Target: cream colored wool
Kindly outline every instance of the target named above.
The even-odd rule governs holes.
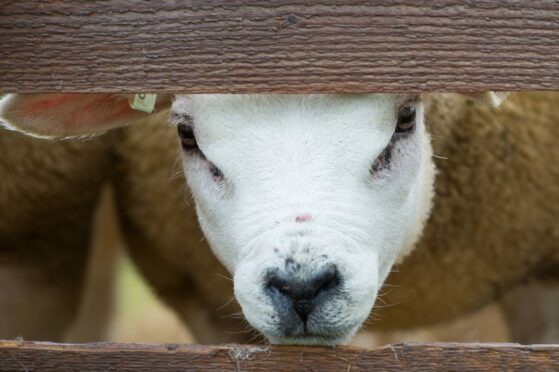
[[[0,338],[14,338],[20,336],[26,339],[45,340],[60,340],[76,316],[80,300],[89,250],[92,217],[102,184],[111,176],[110,142],[111,134],[87,141],[48,141],[32,138],[16,132],[0,130],[0,213]]]
[[[442,321],[479,308],[500,295],[506,290],[531,278],[559,278],[559,174],[559,148],[556,144],[559,133],[559,93],[518,93],[513,95],[497,110],[449,95],[433,95],[427,101],[426,119],[433,137],[434,154],[443,157],[435,159],[438,170],[435,187],[435,198],[431,216],[420,242],[412,254],[386,282],[396,286],[383,297],[386,302],[399,305],[377,311],[383,320],[375,325],[384,328],[401,328]]]

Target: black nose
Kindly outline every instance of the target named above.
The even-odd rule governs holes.
[[[293,273],[287,273],[279,270],[271,273],[268,282],[268,289],[276,300],[281,296],[283,304],[286,299],[304,322],[313,310],[316,304],[318,299],[326,296],[340,284],[338,272],[334,265],[330,265],[317,271],[308,275],[299,275],[303,270]]]

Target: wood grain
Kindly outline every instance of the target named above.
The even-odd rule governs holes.
[[[95,370],[106,371],[110,370],[129,371],[137,370],[156,371],[178,370],[187,371],[291,371],[369,371],[373,370],[392,371],[412,370],[421,371],[444,370],[461,371],[484,370],[516,370],[520,371],[539,370],[559,370],[559,345],[538,345],[524,346],[516,344],[455,344],[451,343],[429,344],[400,344],[371,349],[280,346],[235,345],[225,346],[128,344],[106,343],[84,344],[62,344],[15,341],[0,341],[0,371],[23,370],[27,371],[40,370],[72,371]]]
[[[140,1],[95,1],[18,0],[0,2],[0,92],[137,92],[142,91],[184,93],[233,92],[351,92],[527,90],[559,89],[559,2],[552,0],[498,0],[488,1],[466,0],[387,0],[374,2],[358,0],[328,0],[299,2],[294,0],[257,1],[246,0]]]

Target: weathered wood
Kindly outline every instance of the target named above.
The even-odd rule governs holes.
[[[390,371],[415,370],[419,371],[442,370],[462,371],[483,370],[559,370],[559,345],[538,345],[524,346],[516,344],[456,344],[450,343],[428,344],[400,344],[371,349],[279,346],[258,346],[254,345],[230,346],[124,344],[110,343],[80,344],[63,344],[16,341],[0,341],[0,371],[23,370],[27,371],[40,370],[72,371],[95,370],[106,371],[110,370],[129,371],[137,370],[156,371],[181,370],[222,371],[234,370],[253,371],[324,371],[328,370],[345,371],[370,371],[375,370]]]
[[[463,91],[538,89],[559,89],[559,2],[552,0],[487,0],[388,0],[372,2],[360,0],[329,0],[298,2],[291,0],[263,1],[240,0],[148,1],[76,1],[18,0],[0,2],[0,92],[134,92],[143,91],[200,93],[205,92],[266,92]]]

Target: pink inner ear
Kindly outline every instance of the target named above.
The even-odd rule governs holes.
[[[132,109],[127,101],[122,101],[114,105],[114,109],[112,113],[110,113],[106,119],[110,122],[117,120],[121,120],[121,119],[136,115],[138,116],[142,116],[142,114]]]
[[[141,117],[140,113],[131,109],[125,96],[119,96],[110,94],[54,94],[41,96],[23,103],[21,110],[24,116],[30,119],[38,119],[43,130],[50,131],[46,128],[51,128],[53,132],[71,134],[84,134],[108,129],[127,124],[134,116]]]
[[[104,126],[106,125],[111,126],[116,121],[125,119],[135,113],[128,103],[126,99],[117,99],[111,94],[103,94],[96,97],[75,113],[74,116],[68,119],[76,123],[81,123],[89,126],[91,125],[95,126],[100,124]]]
[[[37,100],[31,100],[23,104],[22,111],[26,114],[32,116],[37,115],[44,111],[66,104],[70,104],[77,101],[83,99],[83,94],[62,94],[58,95],[52,94],[54,95],[48,95],[44,98]]]

